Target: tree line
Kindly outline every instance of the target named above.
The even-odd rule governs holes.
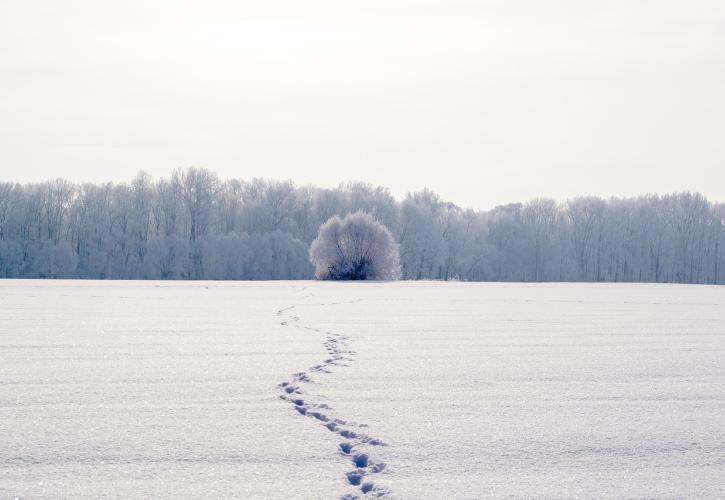
[[[428,189],[413,193],[397,201],[388,189],[354,181],[329,189],[272,180],[221,180],[207,169],[175,170],[169,178],[154,179],[141,172],[130,183],[76,184],[60,179],[35,184],[0,183],[0,277],[13,278],[166,279],[307,279],[315,274],[307,253],[322,224],[333,216],[365,211],[386,226],[400,245],[401,278],[482,281],[556,281],[725,283],[725,206],[691,192],[623,198],[578,197],[561,203],[551,199],[535,199],[482,211],[469,210],[444,201]]]

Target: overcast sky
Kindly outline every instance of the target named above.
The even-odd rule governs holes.
[[[274,177],[327,186],[354,179],[385,185],[398,195],[427,186],[459,205],[482,208],[543,195],[562,199],[579,194],[620,195],[697,189],[714,200],[725,201],[725,1],[708,1],[523,1],[401,0],[149,1],[22,1],[0,0],[0,180],[32,181],[61,176],[79,181],[130,180],[139,169],[161,177],[175,168],[195,165],[216,171],[220,177]]]

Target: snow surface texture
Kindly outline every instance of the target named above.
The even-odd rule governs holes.
[[[273,283],[1,281],[0,292],[0,497],[367,498],[607,497],[725,498],[725,287],[649,285],[277,282]]]

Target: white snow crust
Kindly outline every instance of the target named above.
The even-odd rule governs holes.
[[[416,282],[134,282],[6,280],[0,284],[0,498],[405,498],[725,498],[725,287],[621,284],[504,284]]]

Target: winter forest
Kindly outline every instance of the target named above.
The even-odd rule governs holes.
[[[191,168],[172,172],[171,178],[155,180],[143,172],[128,184],[75,184],[62,180],[31,184],[0,183],[0,276],[10,278],[167,279],[259,280],[311,278],[315,272],[307,254],[320,226],[331,217],[361,210],[370,214],[389,228],[400,247],[401,278],[482,281],[568,281],[725,283],[725,204],[710,202],[696,193],[604,199],[584,196],[561,203],[551,199],[536,199],[483,211],[468,210],[442,200],[427,189],[396,200],[387,189],[353,181],[333,189],[294,185],[292,181],[254,180],[221,180],[210,170]]]

